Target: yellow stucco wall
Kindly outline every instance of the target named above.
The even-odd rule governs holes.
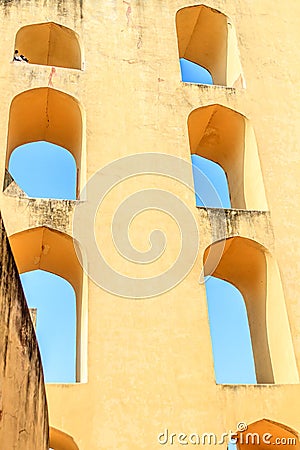
[[[240,236],[256,242],[265,248],[268,273],[267,320],[271,358],[276,373],[275,384],[249,386],[215,385],[213,362],[204,284],[198,284],[205,249],[220,238],[218,223],[225,218],[216,210],[210,214],[194,207],[194,193],[178,182],[166,177],[147,175],[124,181],[113,190],[102,206],[96,220],[97,241],[109,263],[129,276],[152,276],[170,265],[178,253],[180,234],[170,218],[160,212],[146,212],[133,227],[132,240],[139,250],[147,249],[149,232],[159,225],[168,235],[168,245],[164,255],[150,267],[125,263],[115,250],[111,239],[110,220],[120,201],[137,190],[155,186],[176,194],[186,202],[199,227],[200,241],[198,257],[191,271],[174,289],[154,298],[138,300],[116,296],[103,290],[90,280],[84,295],[88,309],[82,345],[83,353],[87,353],[87,373],[84,382],[71,385],[47,385],[47,391],[51,426],[71,436],[80,450],[158,449],[157,435],[166,428],[176,433],[211,432],[218,434],[233,430],[241,420],[249,423],[265,418],[284,424],[300,433],[299,399],[300,338],[298,296],[298,266],[300,247],[296,244],[299,228],[299,158],[297,153],[299,77],[296,56],[298,49],[300,3],[263,0],[211,0],[207,5],[224,13],[234,25],[245,87],[201,86],[181,83],[175,17],[178,9],[199,3],[176,0],[144,2],[137,0],[66,1],[60,2],[37,0],[33,2],[1,2],[1,25],[2,29],[0,79],[2,118],[0,123],[1,173],[4,178],[10,104],[14,97],[26,90],[48,87],[61,91],[77,99],[81,106],[83,126],[82,131],[81,186],[100,168],[120,157],[151,152],[173,155],[189,161],[190,151],[187,121],[191,112],[202,106],[221,105],[236,111],[248,119],[255,132],[259,159],[249,156],[250,149],[245,146],[244,173],[238,179],[254,183],[262,193],[261,211],[234,211],[226,213],[227,237]],[[58,67],[54,74],[51,67],[11,62],[16,34],[22,26],[53,21],[74,30],[78,34],[82,48],[83,71]],[[10,235],[35,227],[47,226],[72,235],[72,219],[76,202],[21,199],[1,194],[3,215]],[[262,177],[255,169],[260,162]],[[245,203],[251,205],[252,193]]]

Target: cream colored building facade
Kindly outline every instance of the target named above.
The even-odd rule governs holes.
[[[56,450],[89,450],[182,448],[177,436],[181,433],[214,433],[218,436],[237,429],[237,423],[246,422],[250,431],[298,439],[290,448],[299,448],[300,416],[299,412],[300,326],[298,291],[300,248],[297,240],[299,232],[299,131],[296,126],[299,118],[299,73],[298,48],[300,5],[297,1],[213,0],[204,4],[179,0],[151,1],[129,0],[46,0],[24,1],[0,1],[2,35],[0,79],[2,118],[0,123],[1,155],[0,162],[5,192],[1,194],[1,209],[19,272],[41,268],[65,277],[74,287],[77,300],[77,382],[73,384],[50,384],[46,386],[50,427],[50,447]],[[95,232],[97,243],[108,265],[129,278],[156,278],[174,264],[181,250],[181,225],[163,211],[151,208],[137,216],[130,225],[130,238],[133,246],[142,253],[149,250],[148,238],[152,230],[163,229],[168,239],[165,251],[150,264],[140,264],[124,259],[116,249],[111,234],[111,221],[118,206],[136,192],[156,188],[184,201],[199,230],[199,246],[196,259],[187,274],[170,289],[147,298],[140,298],[133,283],[128,295],[121,295],[112,280],[109,289],[103,289],[82,270],[73,247],[73,218],[87,200],[80,192],[96,172],[118,159],[147,153],[169,155],[189,162],[191,153],[198,154],[219,163],[227,174],[232,210],[196,208],[194,194],[181,180],[186,177],[179,163],[177,180],[165,173],[166,167],[157,167],[157,172],[138,165],[141,175],[126,178],[117,172],[119,183],[108,193],[96,213]],[[198,282],[204,263],[206,274],[212,274],[237,286],[243,294],[247,308],[258,385],[218,385],[215,381],[205,286]],[[78,201],[27,199],[7,174],[9,157],[15,148],[25,143],[43,140],[60,145],[73,153],[77,167]],[[179,56],[205,66],[212,74],[214,86],[189,84],[181,82]],[[175,434],[173,443],[160,444],[157,436],[166,429]],[[16,47],[29,58],[29,64],[11,61]],[[97,268],[98,260],[89,259],[89,253],[81,242],[90,272]],[[216,250],[218,262],[208,256],[208,250]],[[251,448],[270,448],[265,442]],[[250,448],[239,439],[238,448]],[[193,185],[191,168],[187,183]],[[214,447],[226,448],[227,442]]]

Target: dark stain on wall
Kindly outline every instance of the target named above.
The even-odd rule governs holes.
[[[20,0],[0,0],[0,5],[5,6],[3,7],[9,6],[13,3],[20,3]]]
[[[70,0],[50,0],[50,3],[57,7],[58,14],[62,16],[66,16],[70,14],[75,12],[79,15],[80,19],[83,19],[83,0],[73,0],[73,2]],[[2,6],[4,10],[4,14],[6,15],[9,13],[9,9],[13,4],[21,6],[22,1],[25,3],[29,3],[30,0],[5,0],[0,0],[0,6]],[[45,0],[42,5],[45,7],[49,1]],[[39,3],[39,0],[36,0],[37,7]],[[71,8],[70,6],[71,3]]]
[[[77,201],[70,200],[40,199],[28,199],[28,207],[30,212],[29,219],[29,227],[31,228],[41,226],[48,226],[57,230],[67,233],[69,230],[73,211]]]
[[[4,15],[7,16],[9,14],[10,8],[12,5],[13,4],[18,4],[18,6],[21,2],[21,0],[0,0],[0,5],[3,9]]]

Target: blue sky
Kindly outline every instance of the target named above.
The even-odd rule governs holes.
[[[200,66],[182,58],[180,60],[181,75],[182,81],[192,83],[199,84],[200,81],[202,82],[200,84],[206,84],[210,85],[213,84],[212,79],[212,78],[209,72]]]
[[[52,274],[38,270],[21,275],[21,279],[29,306],[37,308],[37,334],[42,356],[46,382],[75,382],[75,294],[68,282]],[[227,282],[210,277],[206,283],[209,316],[214,358],[216,381],[220,383],[256,383],[246,310],[243,299],[239,291]],[[31,197],[75,199],[76,168],[74,160],[70,153],[54,145],[43,142],[38,142],[19,147],[12,154],[8,170],[22,189]],[[231,207],[225,173],[219,166],[198,156],[193,156],[192,161],[211,181],[218,193],[224,207]],[[182,81],[197,83],[212,84],[211,78],[207,71],[185,60],[180,60]],[[206,206],[211,207],[215,206],[201,189],[201,184],[195,176],[195,190],[205,202]],[[201,206],[199,198],[196,203]]]
[[[37,326],[36,330],[42,357],[44,371],[47,381],[54,382],[75,382],[75,323],[76,319],[75,302],[75,293],[72,286],[64,279],[48,272],[37,270],[22,274],[21,279],[23,287],[29,306],[37,308]]]
[[[23,145],[14,150],[11,156],[9,164],[9,170],[17,183],[26,193],[29,197],[65,199],[76,199],[76,163],[71,153],[60,147],[46,142],[36,142]]]

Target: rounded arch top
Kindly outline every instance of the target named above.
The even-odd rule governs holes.
[[[36,270],[40,270],[54,274],[68,281],[74,289],[76,298],[76,381],[84,382],[87,378],[87,286],[84,281],[84,277],[82,265],[78,258],[84,257],[84,253],[79,243],[66,233],[54,230],[45,226],[41,226],[24,230],[11,235],[9,239],[12,250],[17,267],[20,274]],[[58,450],[64,450],[73,449],[73,447],[53,447]]]
[[[187,119],[188,125],[191,153],[195,153],[197,154],[200,149],[209,149],[213,148],[220,155],[224,157],[225,150],[221,151],[220,147],[225,148],[233,146],[233,141],[244,139],[245,128],[245,124],[248,119],[242,113],[221,104],[215,104],[199,107],[191,111]],[[218,163],[218,157],[214,157],[214,161]]]
[[[240,450],[244,450],[248,449],[253,450],[257,449],[266,450],[274,446],[284,446],[284,448],[298,450],[300,450],[299,433],[287,425],[265,418],[260,419],[249,424],[246,430],[242,432],[238,431],[237,434],[237,448]]]
[[[229,18],[222,12],[204,4],[183,7],[176,12],[176,25],[178,41],[179,58],[183,58],[188,60],[205,68],[211,74],[214,84],[232,87],[244,86],[244,82],[238,49],[236,36],[234,28]]]
[[[79,448],[75,442],[72,436],[69,435],[53,427],[50,427],[49,432],[50,447],[54,450],[79,450]]]
[[[6,168],[8,168],[9,158],[14,149],[25,144],[38,141],[45,141],[62,147],[69,151],[75,159],[77,168],[80,168],[82,144],[83,127],[82,122],[82,108],[78,100],[72,96],[62,91],[48,87],[40,87],[21,92],[13,98],[10,108],[8,131],[6,161]]]
[[[257,271],[261,272],[266,262],[265,255],[270,255],[269,250],[262,244],[250,238],[242,236],[234,236],[222,239],[221,239],[212,243],[205,249],[203,259],[205,276],[212,275],[231,283],[238,289],[240,289],[238,282],[234,282],[235,276],[237,274],[239,279],[242,274],[251,282],[249,269],[254,270],[256,264],[257,266]]]
[[[68,234],[43,226],[18,232],[9,237],[10,242],[19,272],[22,273],[39,269],[50,272],[63,278],[71,284],[75,291],[77,299],[81,300],[83,271],[77,256],[77,248],[74,247],[78,245]]]
[[[231,204],[233,208],[243,209],[264,210],[268,210],[268,206],[266,198],[256,138],[251,122],[246,116],[239,112],[221,104],[212,104],[194,109],[189,115],[187,120],[190,148],[191,153],[211,160],[221,166],[225,172],[228,182]]]
[[[15,44],[15,50],[26,57],[29,63],[34,64],[44,65],[76,69],[82,70],[82,52],[78,34],[70,28],[54,22],[46,22],[44,23],[39,23],[26,25],[19,29],[16,35]]]
[[[229,17],[226,14],[219,10],[207,4],[203,3],[198,3],[200,4],[190,5],[184,6],[178,9],[176,13],[177,14],[181,11],[188,9],[204,8],[210,9],[211,10],[216,13],[224,15],[225,17]]]

